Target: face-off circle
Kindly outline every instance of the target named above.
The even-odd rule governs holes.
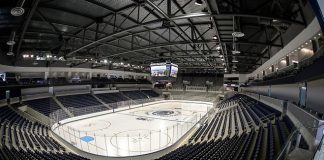
[[[147,115],[151,115],[163,117],[171,117],[180,115],[181,113],[180,111],[164,110],[159,110],[157,111],[152,111],[146,112]]]

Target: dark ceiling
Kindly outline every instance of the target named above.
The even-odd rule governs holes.
[[[138,65],[146,65],[152,62],[159,62],[169,60],[179,65],[181,69],[208,69],[223,72],[225,67],[229,72],[235,70],[241,73],[251,72],[275,53],[273,48],[281,48],[285,45],[282,41],[282,36],[290,26],[297,25],[306,26],[305,18],[298,0],[204,0],[202,5],[195,5],[196,0],[26,0],[23,5],[25,12],[21,17],[12,16],[9,11],[23,2],[22,0],[1,0],[0,15],[0,48],[3,54],[7,53],[10,48],[6,43],[9,39],[11,33],[15,32],[13,51],[16,55],[7,57],[14,62],[21,60],[24,53],[31,53],[35,54],[50,53],[54,56],[64,58],[75,63],[94,63],[98,60],[106,59],[113,62],[125,62]],[[233,31],[245,33],[244,37],[233,39]],[[236,49],[242,53],[233,54],[233,41]],[[235,58],[238,62],[232,62]]]

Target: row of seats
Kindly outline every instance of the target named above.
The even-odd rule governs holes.
[[[152,90],[141,90],[141,92],[145,95],[146,95],[151,98],[152,97],[158,97],[159,95],[159,94]]]
[[[58,110],[62,108],[55,102],[53,98],[49,97],[48,98],[44,98],[32,100],[27,101],[23,102],[33,109],[47,116],[49,116],[49,114]],[[68,117],[68,115],[66,114],[63,116]]]
[[[204,122],[190,138],[189,143],[171,152],[160,158],[161,160],[172,159],[217,159],[221,160],[226,159],[238,159],[243,160],[247,159],[260,160],[258,159],[270,160],[275,159],[276,155],[280,152],[288,137],[295,127],[288,117],[284,116],[281,120],[281,116],[280,112],[264,104],[258,102],[244,95],[235,95],[235,96],[219,104],[223,110],[212,116]],[[265,121],[259,121],[265,117],[269,117],[269,115],[273,115],[272,118]],[[240,104],[230,108],[228,104]],[[254,122],[254,126],[250,124]]]
[[[96,96],[104,102],[104,103],[109,104],[118,102],[122,101],[126,101],[131,99],[134,100],[142,99],[146,99],[154,97],[158,97],[160,95],[152,90],[135,90],[133,91],[127,91],[108,93],[98,94],[94,95]]]
[[[82,79],[74,80],[75,79],[68,80],[67,78],[63,77],[58,77],[54,78],[50,78],[46,79],[42,78],[22,78],[18,80],[15,78],[7,78],[6,81],[2,81],[0,82],[0,86],[20,85],[49,85],[47,84],[53,85],[57,85],[75,83],[94,84],[98,84],[102,83],[107,84],[111,84],[115,83],[122,84],[151,84],[150,80],[144,79],[132,79],[124,78],[126,79],[120,78],[109,78],[111,79],[105,78],[101,78],[93,77],[90,81],[90,79],[85,80],[87,79],[81,80]]]
[[[120,92],[116,92],[112,93],[108,93],[98,94],[95,95],[103,101],[103,102],[107,104],[114,103],[122,101],[124,101],[129,100]]]
[[[109,109],[96,99],[93,95],[89,94],[77,94],[79,95],[58,96],[57,99],[67,108],[71,111],[74,116],[77,116],[107,110]],[[118,102],[122,101],[126,101],[130,99],[136,100],[139,99],[146,99],[159,96],[160,95],[152,90],[138,90],[134,91],[127,91],[110,93],[96,94],[95,96],[102,100],[104,103],[109,104]],[[44,98],[32,100],[25,101],[24,103],[35,110],[47,116],[56,111],[62,109],[55,101],[52,97],[47,97],[49,98]],[[62,120],[69,117],[67,113],[61,111],[60,116]],[[88,107],[92,107],[90,109],[83,110]]]
[[[17,159],[47,160],[48,159],[75,159],[80,160],[87,159],[77,155],[67,152],[63,146],[62,146],[52,138],[48,134],[49,128],[46,126],[37,122],[34,122],[27,119],[18,114],[18,113],[9,107],[5,106],[0,108],[0,121],[1,125],[0,138],[1,138],[0,145],[0,159],[6,160]]]
[[[133,100],[144,99],[150,98],[148,96],[141,92],[136,90],[133,91],[122,91],[123,94],[127,97]]]
[[[274,111],[274,109],[270,108],[264,104],[259,104],[250,99],[249,100],[253,101],[252,103],[248,101],[246,96],[242,95],[237,95],[236,98],[232,98],[226,102],[227,103],[232,103],[234,100],[234,104],[238,104],[240,105],[230,108],[223,107],[223,109],[227,110],[222,110],[213,116],[210,121],[204,123],[201,129],[197,130],[193,137],[190,140],[194,142],[205,140],[209,140],[215,138],[219,135],[222,136],[226,133],[226,135],[231,135],[232,133],[236,134],[239,132],[239,128],[241,128],[241,131],[246,131],[248,126],[251,126],[253,123],[256,127],[271,120],[275,117],[280,117],[280,111]],[[222,107],[223,105],[226,103],[220,103]]]
[[[97,83],[101,84],[99,83],[110,84],[114,83],[127,84],[150,84],[152,83],[148,80],[146,79],[137,79],[123,78],[125,79],[121,78],[115,78],[99,77],[92,77],[91,81],[93,82],[91,83]]]
[[[58,100],[70,111],[71,111],[74,116],[77,116],[91,113],[107,110],[109,109],[106,107],[101,103],[94,97],[90,94],[77,94],[79,95],[75,95],[61,96],[57,97]],[[84,108],[88,108],[86,109],[84,111]]]
[[[266,127],[262,127],[258,130],[254,130],[254,129],[250,132],[245,132],[241,135],[236,134],[232,137],[227,137],[223,139],[214,139],[207,141],[203,141],[195,143],[190,143],[183,146],[159,158],[161,160],[165,160],[196,159],[205,160],[209,159],[226,160],[236,159],[241,160],[251,159],[256,160],[271,160],[275,159],[275,157],[281,150],[284,144],[280,143],[276,137],[280,134],[274,129],[278,127],[278,124],[272,124],[270,121]],[[292,131],[285,128],[289,133]],[[283,138],[287,139],[288,135]],[[280,121],[284,123],[284,121]]]

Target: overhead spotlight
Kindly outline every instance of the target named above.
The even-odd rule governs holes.
[[[214,34],[213,39],[217,40],[219,38],[215,35]]]
[[[202,0],[196,0],[195,3],[197,5],[202,5],[203,4]]]
[[[103,63],[108,63],[107,59],[105,59],[104,58]]]
[[[9,51],[8,53],[7,51],[7,56],[13,56],[14,54],[14,53]]]
[[[278,20],[277,19],[273,19],[272,22],[278,22]]]
[[[5,43],[10,46],[15,44],[15,41],[12,41],[10,40]]]
[[[15,7],[11,9],[10,13],[14,16],[19,16],[23,15],[25,10],[23,9],[25,8],[19,7]]]
[[[14,42],[15,36],[15,31],[12,31],[9,39],[6,43],[6,44],[10,46],[15,45],[15,40]]]
[[[232,36],[235,37],[239,38],[244,36],[245,34],[242,32],[234,32],[233,31]]]
[[[220,44],[219,46],[218,44],[216,47],[216,50],[220,50],[221,48]]]
[[[242,52],[235,50],[233,50],[232,53],[233,55],[240,54]]]

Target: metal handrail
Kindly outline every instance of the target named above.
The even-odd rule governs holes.
[[[276,158],[276,160],[281,160],[282,158],[286,159],[285,158],[281,156],[287,156],[283,154],[287,154],[287,151],[286,150],[290,144],[290,143],[294,137],[295,136],[299,133],[300,133],[298,129],[296,128],[289,136],[284,146],[281,151]]]

